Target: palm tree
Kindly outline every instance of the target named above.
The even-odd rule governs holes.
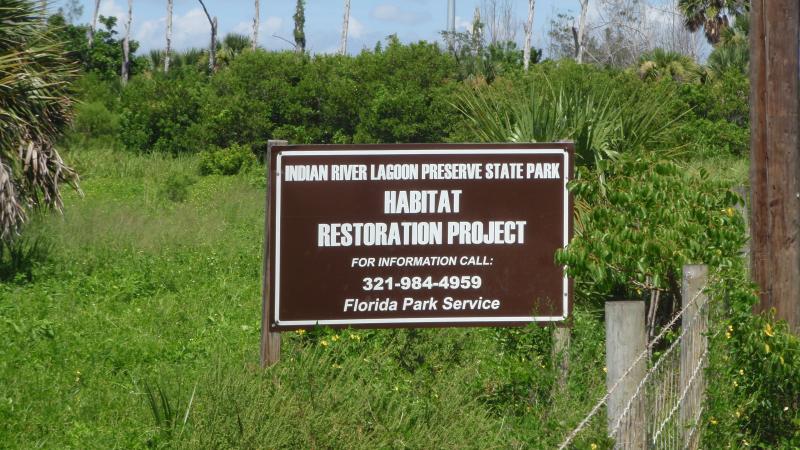
[[[699,66],[690,57],[676,52],[666,51],[659,47],[651,52],[641,55],[637,65],[637,72],[641,79],[650,81],[657,80],[664,78],[670,78],[676,81],[685,82],[699,82],[701,78],[701,71]]]
[[[0,8],[0,23],[4,24],[0,39],[0,241],[8,242],[25,220],[30,209],[43,206],[60,210],[62,205],[60,183],[70,183],[77,188],[77,174],[63,162],[54,145],[55,141],[69,121],[73,101],[68,83],[76,76],[76,67],[62,56],[65,52],[59,43],[54,42],[41,25],[41,13],[31,0],[4,0]]]
[[[685,24],[688,29],[693,32],[698,30],[702,27],[709,43],[713,44],[717,44],[720,40],[722,34],[729,26],[730,22],[740,16],[749,12],[750,6],[750,0],[679,0],[678,6],[685,17]]]
[[[730,27],[723,32],[719,43],[709,56],[707,62],[707,67],[709,75],[713,78],[720,78],[724,72],[735,71],[746,76],[749,72],[749,28],[750,22],[748,13],[737,18],[734,26]]]

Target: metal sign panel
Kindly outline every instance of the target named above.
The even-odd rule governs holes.
[[[270,327],[273,331],[321,326],[352,327],[490,326],[565,321],[571,310],[571,284],[563,268],[554,263],[554,253],[567,245],[571,234],[572,204],[566,186],[573,172],[572,144],[451,144],[276,146],[271,149],[268,223],[267,264]]]

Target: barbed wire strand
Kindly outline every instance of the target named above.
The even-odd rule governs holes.
[[[685,313],[687,309],[695,304],[697,300],[714,281],[709,280],[703,288],[688,302],[684,305],[662,329],[660,333],[650,342],[646,346],[645,350],[641,352],[631,365],[625,371],[606,393],[593,407],[587,415],[559,446],[558,450],[564,450],[587,425],[591,420],[599,411],[602,406],[606,404],[611,395],[618,387],[624,378],[628,376],[641,360],[648,356],[652,349],[666,334],[677,321]]]

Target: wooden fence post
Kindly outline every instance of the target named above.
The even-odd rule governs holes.
[[[611,391],[607,404],[608,429],[610,433],[624,413],[626,407],[646,373],[647,359],[645,358],[638,362],[623,379],[625,373],[645,350],[646,345],[645,306],[644,301],[613,301],[605,303],[607,389]],[[640,395],[638,399],[633,403],[629,412],[630,418],[623,421],[616,436],[618,447],[637,450],[646,448],[646,425],[644,421],[644,396]],[[613,391],[610,390],[620,381]]]
[[[266,189],[264,247],[262,294],[262,322],[261,335],[260,358],[261,367],[264,368],[272,365],[279,361],[280,357],[280,351],[281,337],[279,332],[274,332],[270,331],[271,317],[269,307],[269,293],[271,286],[269,282],[271,265],[270,254],[270,202],[272,183],[273,183],[271,171],[271,147],[278,145],[286,145],[289,143],[284,140],[269,140],[267,153],[265,158],[266,166]]]
[[[680,403],[680,425],[684,430],[684,445],[689,449],[696,449],[699,443],[696,431],[698,415],[702,402],[705,386],[703,368],[698,366],[704,361],[703,356],[707,347],[706,333],[707,329],[707,311],[705,307],[707,296],[704,291],[708,281],[708,267],[704,265],[685,265],[683,269],[682,296],[682,307],[684,311],[682,317],[682,326],[684,335],[681,341],[680,358],[680,384],[679,395],[686,393]]]

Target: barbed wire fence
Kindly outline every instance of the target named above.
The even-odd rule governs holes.
[[[607,353],[607,393],[597,401],[581,422],[568,434],[559,447],[560,450],[573,447],[582,434],[597,429],[598,421],[607,420],[607,433],[615,449],[697,449],[699,442],[699,433],[706,382],[704,370],[708,360],[708,346],[709,314],[711,306],[706,288],[709,284],[707,266],[684,266],[683,276],[682,307],[650,342],[646,342],[643,301],[618,302],[615,308],[606,307]]]

